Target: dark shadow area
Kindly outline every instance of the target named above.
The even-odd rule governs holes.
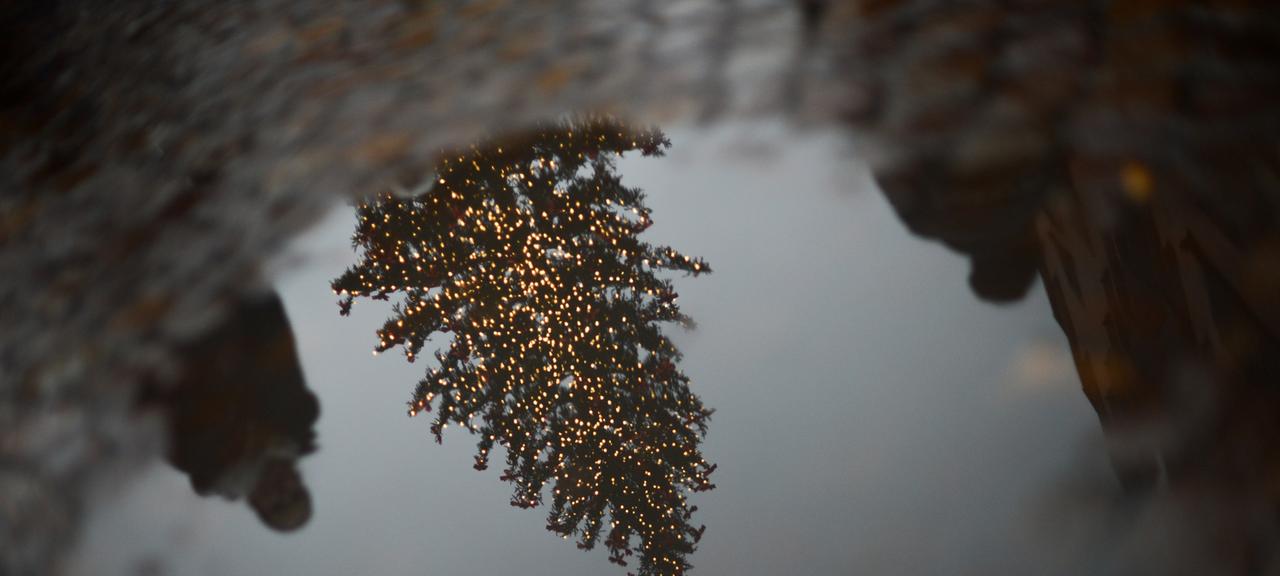
[[[145,389],[142,405],[162,411],[168,430],[167,460],[189,477],[193,490],[202,496],[218,496],[231,500],[245,499],[264,524],[278,531],[296,531],[311,518],[312,500],[297,467],[298,460],[315,450],[314,426],[319,414],[319,402],[306,385],[296,351],[292,330],[279,296],[273,293],[245,299],[236,305],[220,327],[182,348],[182,372],[178,380],[163,387],[151,386]]]

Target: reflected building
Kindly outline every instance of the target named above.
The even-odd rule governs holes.
[[[315,395],[307,388],[295,348],[293,333],[278,294],[247,297],[235,306],[221,326],[182,348],[182,370],[178,380],[163,387],[151,386],[144,391],[143,406],[159,408],[168,429],[167,461],[187,475],[194,491],[203,496],[218,496],[231,500],[244,499],[266,526],[279,531],[293,531],[306,524],[312,513],[311,497],[296,466],[299,459],[315,450],[314,427],[320,408]]]
[[[1139,172],[1127,176],[1118,180],[1110,190],[1127,201],[1106,203],[1105,187],[1095,185],[1053,200],[1036,218],[1044,280],[1055,315],[1071,343],[1084,389],[1112,440],[1113,460],[1126,484],[1136,486],[1210,478],[1233,490],[1262,490],[1273,502],[1280,475],[1280,252],[1280,236],[1274,223],[1280,206],[1280,189],[1241,188],[1214,198],[1198,198],[1173,183]],[[1134,164],[1119,171],[1146,171]]]
[[[1241,442],[1251,468],[1267,459],[1280,463],[1270,451],[1280,448],[1280,436],[1265,414],[1280,416],[1280,398],[1271,383],[1280,380],[1280,239],[1276,225],[1280,192],[1263,187],[1239,188],[1240,194],[1199,198],[1138,162],[1116,163],[1072,176],[1073,187],[1016,195],[1017,188],[918,187],[901,179],[884,179],[881,184],[903,221],[916,233],[939,239],[971,259],[970,282],[976,294],[991,301],[1020,299],[1039,272],[1055,315],[1071,344],[1083,388],[1109,436],[1114,464],[1124,485],[1139,490],[1215,459],[1209,452]],[[1255,480],[1270,482],[1276,470],[1251,470]]]
[[[1026,291],[1028,261],[1039,271],[1054,315],[1070,343],[1083,391],[1098,414],[1115,474],[1128,494],[1139,497],[1157,492],[1196,502],[1207,533],[1215,533],[1224,573],[1247,573],[1266,564],[1280,509],[1280,285],[1280,234],[1275,222],[1280,213],[1280,188],[1237,188],[1238,194],[1199,198],[1139,164],[1115,164],[1106,169],[1117,177],[1084,183],[1049,193],[1014,227],[1018,232],[1004,238],[1015,257],[997,260],[994,278],[1012,281],[993,295],[982,280],[973,280],[976,294],[997,301]],[[939,226],[927,230],[962,250],[971,245],[954,241],[983,231]],[[975,277],[983,274],[985,255],[1002,249],[998,243],[972,256]],[[901,217],[917,231],[922,230],[916,214],[895,203]],[[903,194],[902,188],[886,188],[886,194]],[[957,226],[968,221],[959,217],[948,224]],[[944,209],[935,222],[946,222]]]
[[[972,261],[971,285],[979,296],[996,302],[1020,299],[1039,273],[1057,320],[1070,342],[1084,391],[1099,416],[1117,476],[1133,496],[1159,492],[1198,501],[1212,540],[1222,540],[1222,573],[1262,573],[1280,524],[1280,202],[1280,45],[1276,42],[1280,11],[1270,2],[1130,2],[940,3],[921,9],[914,2],[842,2],[856,15],[864,42],[850,56],[866,71],[863,87],[877,98],[854,122],[882,139],[893,156],[877,173],[882,189],[909,229],[959,250]]]
[[[479,436],[475,467],[484,471],[499,446],[506,453],[501,478],[513,485],[512,506],[534,508],[550,495],[547,529],[589,550],[603,540],[611,562],[627,567],[636,561],[641,575],[683,575],[705,527],[694,527],[688,493],[713,488],[708,478],[715,466],[703,459],[700,448],[710,414],[677,366],[682,355],[661,329],[690,322],[680,311],[673,283],[660,273],[709,273],[706,262],[639,239],[652,222],[641,190],[623,186],[613,159],[629,151],[660,156],[669,143],[658,130],[637,130],[606,117],[588,117],[537,127],[531,131],[444,155],[424,184],[406,193],[387,193],[360,203],[354,240],[359,262],[331,284],[345,315],[356,298],[397,299],[392,316],[377,333],[376,354],[399,347],[411,362],[439,347],[409,403],[409,415],[434,412],[431,430],[438,443],[450,424]]]

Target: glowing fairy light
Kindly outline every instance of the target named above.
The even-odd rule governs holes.
[[[438,186],[424,187],[417,196],[386,193],[359,204],[355,240],[360,262],[332,283],[345,315],[355,298],[400,299],[380,330],[374,354],[399,346],[413,362],[434,335],[446,336],[408,405],[409,416],[434,412],[431,429],[438,442],[451,422],[479,435],[475,468],[486,469],[494,446],[505,447],[503,479],[513,484],[512,506],[532,509],[550,498],[548,529],[589,549],[603,539],[611,561],[622,565],[638,554],[641,575],[682,574],[703,528],[693,528],[686,493],[710,489],[713,467],[699,452],[709,413],[677,367],[680,353],[659,327],[689,322],[679,309],[671,280],[658,276],[662,272],[709,273],[705,262],[638,239],[650,221],[641,190],[625,187],[613,170],[613,158],[631,150],[658,156],[669,143],[658,130],[634,131],[609,118],[592,118],[545,127],[498,147],[479,143],[435,166]]]

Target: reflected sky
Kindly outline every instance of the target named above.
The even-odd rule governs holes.
[[[1098,444],[1097,418],[1079,389],[1065,343],[1038,283],[1021,302],[997,307],[977,300],[966,281],[968,264],[945,248],[911,236],[835,135],[795,134],[770,125],[730,125],[710,131],[669,130],[674,145],[666,159],[628,157],[618,164],[627,183],[645,189],[655,222],[645,237],[714,262],[716,274],[679,283],[681,308],[699,323],[696,332],[672,332],[694,391],[717,412],[702,452],[719,466],[716,490],[698,495],[699,521],[709,526],[693,560],[695,574],[849,573],[860,570],[908,574],[1096,572],[1121,552],[1105,550],[1091,532],[1101,522],[1089,506],[1103,507],[1115,485]],[[355,261],[348,241],[353,218],[347,207],[337,207],[278,264],[278,288],[294,326],[304,373],[322,403],[315,453],[300,464],[315,501],[314,517],[302,531],[285,537],[270,532],[245,508],[192,498],[182,475],[159,465],[95,514],[76,562],[77,573],[256,574],[266,573],[485,574],[624,574],[595,554],[583,554],[545,531],[545,511],[513,509],[498,470],[474,471],[474,445],[460,436],[436,446],[426,420],[404,418],[407,385],[421,378],[423,367],[392,355],[369,356],[375,332],[390,314],[389,303],[363,303],[349,319],[337,315],[327,282]]]

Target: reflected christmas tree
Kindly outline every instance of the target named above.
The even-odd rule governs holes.
[[[660,272],[707,273],[707,263],[638,239],[651,222],[642,191],[622,185],[613,158],[631,150],[658,157],[671,143],[657,130],[637,131],[609,118],[585,118],[542,127],[512,139],[475,146],[440,160],[428,189],[412,197],[389,194],[360,204],[354,242],[360,262],[332,283],[345,315],[355,298],[399,299],[379,335],[375,354],[400,346],[410,362],[417,360],[433,335],[445,335],[410,403],[409,415],[435,411],[431,429],[438,443],[451,422],[480,436],[475,468],[485,470],[496,445],[506,449],[504,479],[514,484],[513,505],[531,509],[551,497],[547,528],[589,550],[603,538],[612,562],[625,566],[638,554],[640,575],[682,574],[705,527],[693,527],[687,493],[713,488],[708,477],[715,467],[704,460],[699,448],[711,412],[689,388],[688,378],[676,367],[682,354],[662,332],[663,324],[690,324],[676,303],[677,293]]]

